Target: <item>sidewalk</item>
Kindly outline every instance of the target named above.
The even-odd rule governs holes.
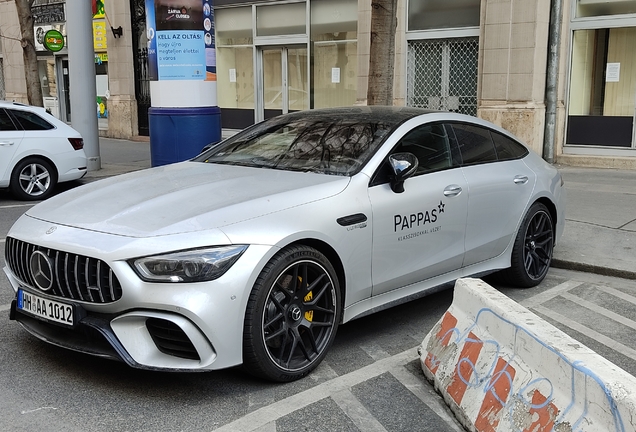
[[[553,267],[590,272],[604,275],[636,279],[636,171],[609,169],[601,169],[558,166],[564,178],[567,192],[565,233],[554,251]]]
[[[553,267],[596,273],[602,275],[636,279],[636,171],[571,167],[562,165],[558,167],[563,176],[567,193],[565,233],[554,250]],[[88,173],[87,178],[98,179],[150,167],[150,143],[144,142],[100,138],[100,152],[103,169]],[[224,137],[229,134],[224,131]]]

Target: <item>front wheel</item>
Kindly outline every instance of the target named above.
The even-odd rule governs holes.
[[[12,193],[16,198],[23,200],[42,200],[46,199],[52,195],[54,187],[57,181],[57,174],[53,166],[47,161],[43,159],[31,157],[19,162],[15,167],[12,173],[9,186]]]
[[[554,227],[550,213],[545,205],[537,202],[531,206],[522,223],[516,236],[511,259],[511,267],[500,272],[500,278],[502,282],[507,282],[522,288],[528,288],[538,285],[545,278],[551,263],[554,244]]]
[[[296,380],[310,373],[324,358],[335,337],[341,314],[341,301],[338,279],[332,266],[325,256],[314,248],[300,245],[286,248],[273,257],[260,274],[254,286],[247,306],[244,327],[243,356],[244,366],[249,373],[274,381],[285,382]]]

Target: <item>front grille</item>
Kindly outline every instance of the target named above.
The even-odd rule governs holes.
[[[198,353],[190,340],[183,330],[179,326],[172,322],[167,320],[155,318],[149,318],[146,322],[146,327],[158,349],[163,353],[181,358],[195,360],[200,360]]]
[[[13,274],[25,284],[38,289],[31,271],[30,263],[31,257],[35,251],[39,251],[47,256],[51,262],[53,283],[48,293],[59,297],[93,303],[110,303],[120,299],[122,295],[121,285],[111,268],[101,260],[38,246],[8,237],[5,246],[5,259]]]

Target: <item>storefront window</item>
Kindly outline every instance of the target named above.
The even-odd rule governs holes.
[[[217,92],[218,106],[222,108],[233,108],[254,109],[254,82],[253,65],[252,8],[250,6],[215,10],[215,18],[217,69]]]
[[[254,85],[253,62],[253,49],[250,47],[217,47],[217,95],[219,107],[226,108],[233,108],[254,109]]]
[[[408,0],[408,30],[412,31],[436,29],[470,27],[480,26],[480,0],[455,0],[451,2],[446,0]]]
[[[290,35],[295,34],[306,34],[306,5],[303,1],[302,3],[296,3],[277,5],[258,6],[256,10],[256,32],[257,36]]]
[[[108,64],[106,61],[102,61],[100,57],[96,54],[96,61],[95,65],[96,75],[96,106],[98,121],[100,123],[100,119],[108,119],[108,99],[109,93],[108,70]],[[103,126],[107,125],[101,120]]]
[[[322,0],[311,2],[311,38],[313,45],[313,82],[314,108],[336,107],[353,105],[356,100],[357,78],[357,4],[357,0]]]
[[[576,5],[576,17],[590,17],[614,15],[627,14],[631,14],[636,13],[636,1],[630,0],[577,0]]]
[[[570,92],[568,111],[568,123],[567,144],[621,147],[631,147],[636,94],[636,52],[633,48],[636,44],[636,28],[618,28],[614,29],[602,29],[580,30],[574,32]]]
[[[214,12],[215,17],[216,47],[231,45],[247,45],[252,44],[252,11],[251,7],[237,7],[239,8],[217,9]]]

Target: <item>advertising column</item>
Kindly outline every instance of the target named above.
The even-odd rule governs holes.
[[[197,155],[205,145],[221,141],[221,127],[220,110],[217,105],[216,84],[216,62],[212,0],[180,0],[178,4],[172,0],[146,0],[146,12],[151,105],[149,112],[149,125],[152,167],[190,159]]]

